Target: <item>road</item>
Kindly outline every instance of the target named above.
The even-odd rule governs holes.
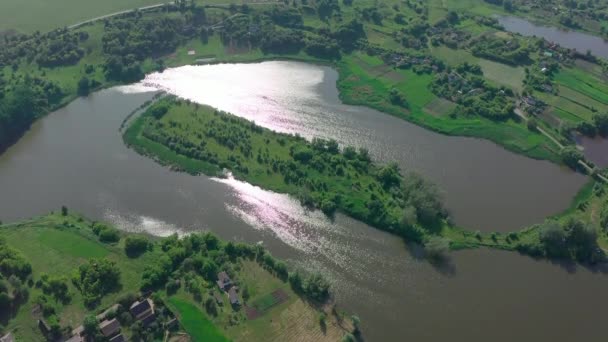
[[[130,13],[136,10],[143,11],[149,10],[169,5],[176,3],[171,1],[169,2],[161,3],[142,7],[120,11],[100,16],[82,21],[67,27],[69,29],[75,29],[87,24],[117,16],[125,14]],[[258,2],[251,2],[245,3],[249,6],[254,5],[263,5],[276,4],[281,2],[279,1],[260,1]],[[229,7],[235,3],[223,3],[221,4],[209,4],[212,6],[218,6]],[[217,22],[214,26],[218,24]]]
[[[136,10],[143,11],[158,8],[164,6],[168,4],[172,4],[175,2],[169,2],[165,3],[160,3],[155,5],[151,5],[133,9],[125,10],[104,15],[93,18],[83,21],[74,24],[67,27],[69,29],[74,29],[80,27],[84,25],[116,16],[132,12]]]
[[[557,139],[550,135],[550,134],[540,127],[537,127],[537,130],[542,134],[549,138],[551,140],[558,146],[562,149],[564,148],[564,145],[560,143]],[[592,174],[593,168],[589,166],[586,162],[582,160],[578,160],[578,164],[585,168],[589,174]],[[525,121],[528,121],[528,118],[518,106],[513,112],[520,117]],[[596,175],[598,178],[608,184],[608,178],[598,173]]]

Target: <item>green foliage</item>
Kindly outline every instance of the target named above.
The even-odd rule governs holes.
[[[592,118],[594,124],[599,134],[603,136],[607,136],[608,134],[608,113],[597,113],[599,114],[595,114]]]
[[[176,154],[214,166],[215,170],[228,169],[237,177],[279,192],[286,192],[298,196],[304,205],[315,207],[330,215],[339,210],[380,228],[406,235],[401,226],[402,214],[407,205],[417,209],[415,224],[437,224],[446,216],[437,189],[428,182],[415,175],[402,176],[396,164],[381,166],[372,163],[368,151],[346,147],[342,153],[336,140],[313,139],[311,143],[299,137],[272,132],[240,118],[204,107],[190,105],[172,98],[166,98],[154,105],[137,121],[126,131],[128,136],[133,127],[140,129],[139,138],[131,143],[139,144],[144,139],[158,143]],[[168,107],[168,111],[159,120],[153,115],[159,106],[163,108]],[[419,239],[418,235],[408,233],[410,238]],[[403,188],[399,186],[403,181],[407,186]],[[197,169],[204,172],[208,169]]]
[[[434,262],[439,262],[443,260],[447,257],[447,253],[449,252],[449,240],[438,236],[432,236],[425,244],[425,250],[427,258]]]
[[[500,38],[492,35],[481,35],[470,44],[471,51],[476,56],[485,58],[507,64],[514,65],[520,65],[529,63],[530,59],[530,53],[532,49],[527,42],[514,36],[507,39]]]
[[[561,156],[563,162],[567,165],[573,169],[578,169],[579,166],[578,163],[579,160],[584,160],[584,155],[575,147],[571,146],[567,146],[561,150],[560,153],[560,158]]]
[[[120,285],[120,272],[115,262],[107,259],[90,259],[89,261],[78,268],[73,276],[72,281],[82,294],[86,306],[93,306],[105,295],[113,291],[117,290]]]
[[[83,323],[84,331],[87,336],[95,336],[98,330],[98,324],[97,318],[93,315],[87,315],[84,319]]]
[[[83,76],[78,83],[77,88],[77,92],[79,96],[85,96],[89,95],[90,91],[90,87],[91,83],[89,79],[85,76]]]
[[[13,275],[18,277],[21,279],[26,279],[30,275],[32,271],[32,267],[30,263],[19,253],[7,245],[6,241],[0,238],[0,274],[5,277],[8,278]]]
[[[92,225],[92,230],[98,237],[101,242],[110,243],[117,243],[120,239],[120,232],[116,229],[100,223],[96,223]]]
[[[553,221],[546,221],[539,229],[539,240],[543,251],[546,256],[553,258],[561,258],[572,259],[581,262],[592,263],[592,264],[604,261],[606,257],[604,253],[597,244],[597,232],[594,227],[579,220],[570,218],[563,224]]]
[[[147,251],[152,248],[152,245],[147,238],[139,236],[128,236],[125,240],[125,253],[130,257],[137,257],[141,255]]]
[[[37,287],[41,288],[44,294],[53,296],[56,300],[61,302],[66,303],[70,301],[71,297],[69,293],[68,282],[67,278],[59,276],[50,276],[46,274],[42,274],[40,277],[40,281],[36,283]]]

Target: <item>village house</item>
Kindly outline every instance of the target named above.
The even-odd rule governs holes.
[[[7,334],[1,337],[0,338],[0,342],[15,342],[15,341],[11,333],[7,333]]]
[[[115,336],[108,341],[112,342],[126,342],[124,335],[120,334]]]
[[[141,301],[137,301],[132,304],[130,308],[130,312],[135,318],[137,320],[142,322],[144,326],[148,326],[150,324],[155,321],[154,305],[153,301],[148,298]]]
[[[120,330],[120,324],[117,319],[113,319],[111,320],[105,320],[99,324],[99,328],[104,336],[107,337],[111,337],[117,334]]]
[[[46,335],[50,332],[50,328],[48,324],[42,319],[39,319],[38,322],[38,326],[40,330],[41,330],[44,335]]]
[[[73,336],[67,340],[63,342],[84,342],[85,340],[83,336],[77,335],[73,335]]]
[[[231,287],[229,291],[228,292],[229,299],[232,306],[240,306],[240,300],[239,298],[235,287]]]
[[[224,291],[227,291],[233,285],[232,281],[228,275],[225,271],[223,271],[218,274],[218,278],[217,283],[220,289]]]

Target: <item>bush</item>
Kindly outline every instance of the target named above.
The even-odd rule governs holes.
[[[119,241],[120,240],[120,236],[118,230],[111,228],[106,228],[101,231],[99,235],[99,239],[101,242],[108,243],[115,243]]]
[[[447,239],[437,236],[432,236],[425,245],[425,252],[428,259],[432,261],[441,261],[445,259],[449,250],[449,242]]]
[[[147,251],[152,248],[152,244],[148,240],[148,239],[144,237],[134,236],[130,236],[125,239],[125,252],[127,256],[132,257],[137,257],[143,254]]]

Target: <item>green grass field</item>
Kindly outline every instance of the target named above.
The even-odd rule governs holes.
[[[65,276],[68,280],[69,291],[73,299],[67,304],[56,303],[61,319],[61,324],[75,327],[82,323],[84,316],[90,311],[84,306],[81,294],[69,280],[77,267],[85,262],[90,258],[98,258],[102,257],[116,261],[121,272],[121,293],[138,291],[142,272],[146,264],[151,262],[156,257],[154,253],[147,253],[137,259],[128,259],[120,245],[104,244],[98,241],[96,236],[91,232],[88,221],[72,216],[63,217],[57,214],[38,218],[20,223],[2,226],[0,230],[0,237],[4,238],[11,247],[19,251],[32,265],[35,280],[43,273],[53,276]],[[44,339],[36,326],[36,320],[32,318],[30,313],[33,307],[32,300],[37,297],[41,290],[34,287],[30,289],[30,301],[22,305],[16,317],[6,325],[8,329],[15,331],[15,335],[22,341],[40,341]],[[104,296],[99,306],[93,311],[107,307],[115,302],[120,293],[116,292]]]
[[[0,31],[12,29],[28,33],[38,30],[42,31],[46,31],[61,27],[66,26],[95,17],[124,10],[136,8],[166,2],[162,0],[2,0],[0,3]]]
[[[516,67],[477,57],[465,50],[461,49],[453,49],[443,46],[431,47],[431,52],[435,57],[439,58],[451,66],[456,66],[465,62],[473,64],[478,64],[482,69],[485,78],[498,85],[506,86],[520,92],[523,87],[523,81],[525,77],[525,68],[520,66]]]
[[[230,340],[224,336],[220,330],[203,314],[199,308],[187,300],[177,297],[170,297],[168,301],[171,306],[176,310],[176,313],[181,324],[191,337],[193,342],[226,342]]]

